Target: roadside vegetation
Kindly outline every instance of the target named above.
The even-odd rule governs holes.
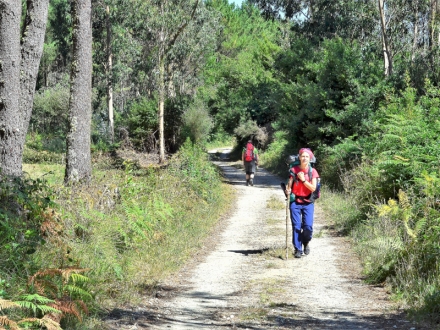
[[[195,252],[233,199],[231,188],[222,183],[220,172],[209,162],[206,152],[188,142],[176,153],[165,167],[152,166],[143,168],[135,161],[129,162],[96,153],[94,165],[94,180],[90,184],[67,187],[63,185],[62,165],[25,164],[24,169],[30,177],[16,182],[2,182],[2,200],[1,221],[2,236],[0,254],[2,269],[0,277],[0,308],[5,309],[10,308],[14,311],[2,320],[2,324],[11,326],[15,323],[38,325],[37,317],[46,314],[47,323],[52,319],[60,323],[63,329],[100,329],[100,317],[116,306],[138,303],[142,294],[153,294],[159,281],[177,270]],[[18,205],[22,206],[23,213],[17,212]]]

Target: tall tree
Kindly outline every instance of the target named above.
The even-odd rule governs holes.
[[[69,120],[69,132],[67,138],[67,150],[66,161],[65,182],[67,183],[90,180],[92,172],[91,161],[91,119],[92,109],[91,105],[92,87],[92,39],[91,16],[91,0],[73,0],[71,9],[72,13],[73,35],[73,47],[71,75],[70,83]]]
[[[108,111],[109,127],[110,139],[113,144],[114,142],[114,120],[113,97],[113,84],[112,80],[113,66],[113,58],[111,38],[112,33],[110,17],[110,9],[108,5],[106,7],[106,31],[107,35],[106,38],[107,64],[106,68],[107,90],[107,101]]]
[[[382,45],[384,64],[384,72],[385,76],[390,76],[392,73],[392,64],[393,66],[392,60],[391,51],[388,34],[387,33],[387,29],[385,13],[384,0],[378,0],[379,11],[381,27]]]
[[[27,8],[23,26],[22,35],[20,35],[20,22],[22,15],[22,2],[18,0],[0,0],[0,7],[0,165],[3,174],[14,176],[22,176],[22,158],[23,148],[31,114],[38,70],[42,52],[47,19],[48,4],[50,0],[27,0]]]
[[[430,8],[429,29],[429,45],[431,49],[435,46],[440,44],[440,34],[438,24],[438,22],[439,0],[430,0]]]
[[[43,51],[45,30],[46,30],[49,0],[36,0],[27,2],[27,11],[23,27],[22,38],[21,62],[20,89],[20,113],[22,117],[20,133],[21,137],[20,144],[24,145],[31,117],[34,97],[40,61]]]
[[[19,90],[20,80],[19,76],[20,66],[20,23],[22,8],[21,0],[1,0],[0,3],[0,163],[3,174],[17,176],[21,176],[21,158],[22,150],[19,150],[20,132],[19,101]]]
[[[166,75],[166,57],[175,45],[176,41],[188,25],[189,22],[194,19],[199,0],[192,1],[191,7],[181,8],[179,15],[177,24],[168,24],[174,20],[176,7],[174,1],[169,1],[165,0],[159,2],[159,10],[160,20],[159,29],[157,30],[158,50],[158,65],[159,73],[158,77],[159,99],[158,111],[159,123],[159,163],[163,163],[165,160],[165,149],[164,126],[164,108],[166,96],[165,83]]]

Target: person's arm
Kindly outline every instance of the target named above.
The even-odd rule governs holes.
[[[305,177],[304,172],[299,172],[297,175],[299,181],[303,183],[306,188],[312,192],[314,192],[316,189],[316,185],[317,179],[315,178],[312,179],[312,182],[305,180]]]

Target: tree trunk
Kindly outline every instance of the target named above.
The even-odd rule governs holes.
[[[20,94],[20,113],[22,116],[22,128],[20,129],[21,139],[20,144],[24,146],[27,133],[32,112],[36,84],[41,57],[43,52],[44,40],[48,14],[49,0],[36,0],[27,2],[27,11],[22,36],[21,61]]]
[[[92,169],[91,166],[91,109],[92,67],[92,40],[91,17],[91,0],[72,0],[73,45],[72,64],[70,83],[69,120],[69,130],[67,138],[67,149],[66,160],[65,183],[84,181],[90,181]]]
[[[114,143],[114,120],[113,97],[112,73],[112,57],[111,36],[111,32],[110,13],[109,6],[107,6],[106,9],[107,16],[106,17],[107,41],[107,62],[108,60],[107,67],[107,101],[108,105],[109,127],[110,139],[111,143]]]
[[[20,82],[20,63],[21,59],[20,46],[20,23],[22,8],[21,0],[0,0],[0,166],[2,174],[10,176],[21,176],[22,172],[22,150],[20,129],[22,129],[20,122],[21,120],[19,110]]]
[[[165,159],[165,149],[164,128],[164,114],[165,92],[165,65],[165,61],[164,56],[162,51],[159,51],[159,82],[158,80],[159,88],[159,162],[160,164],[164,163]]]
[[[385,76],[389,77],[392,73],[392,62],[391,53],[388,40],[386,29],[386,25],[384,9],[384,0],[378,0],[380,18],[382,35],[383,54],[384,58],[384,72]]]
[[[414,20],[413,25],[414,23],[413,36],[413,43],[411,53],[411,62],[413,63],[415,59],[417,48],[418,30],[419,4],[418,0],[415,1],[414,12]]]
[[[429,21],[428,25],[429,33],[429,50],[433,48],[435,44],[436,30],[437,26],[436,21],[437,12],[438,0],[431,0],[429,12]]]

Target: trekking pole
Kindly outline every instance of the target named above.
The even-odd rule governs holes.
[[[288,228],[289,214],[290,196],[285,194],[285,195],[286,197],[286,236],[285,247],[286,261],[288,258]],[[282,187],[284,193],[285,193],[286,187],[285,183],[281,183],[281,189]]]
[[[286,199],[286,240],[285,245],[286,261],[288,258],[288,228],[289,212],[290,196],[287,196]]]

